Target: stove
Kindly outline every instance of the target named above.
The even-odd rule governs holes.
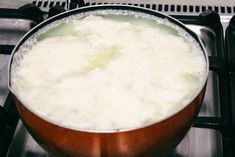
[[[231,157],[235,156],[235,68],[235,15],[235,2],[227,1],[222,2],[209,0],[206,2],[199,0],[196,3],[192,0],[183,1],[179,0],[166,1],[162,0],[149,0],[143,1],[137,0],[127,1],[121,0],[117,1],[93,0],[86,1],[78,0],[59,0],[55,1],[49,0],[38,0],[31,1],[27,0],[17,1],[5,1],[0,0],[0,156],[3,157],[44,157],[49,156],[34,140],[25,128],[18,115],[11,96],[7,87],[7,78],[8,62],[11,52],[15,45],[26,32],[49,16],[52,16],[66,10],[87,5],[120,4],[138,6],[160,11],[171,15],[184,23],[200,37],[206,49],[210,63],[210,70],[205,98],[199,114],[192,127],[184,139],[178,146],[169,156],[176,157]]]

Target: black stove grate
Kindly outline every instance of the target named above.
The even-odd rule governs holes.
[[[217,49],[216,56],[210,57],[210,70],[214,71],[218,75],[219,85],[219,96],[221,112],[221,117],[197,117],[192,127],[205,128],[217,130],[221,133],[222,137],[223,157],[233,157],[235,154],[235,149],[234,140],[235,136],[233,132],[235,131],[235,66],[235,45],[234,47],[235,39],[235,17],[231,21],[229,26],[226,31],[226,45],[224,42],[223,28],[220,22],[219,15],[212,11],[206,11],[197,16],[177,16],[171,15],[186,24],[190,24],[203,25],[211,28],[216,34],[216,47]],[[6,156],[10,144],[13,137],[16,126],[19,118],[12,98],[11,94],[9,94],[7,100],[4,105],[4,107],[0,107],[0,156]],[[0,45],[0,54],[10,55],[15,45]],[[72,7],[77,6],[76,1],[72,1],[75,2],[71,4]]]
[[[19,118],[15,105],[12,98],[10,94],[9,94],[6,101],[4,105],[4,108],[0,106],[0,155],[1,157],[5,157],[14,134]]]

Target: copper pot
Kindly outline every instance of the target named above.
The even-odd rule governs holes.
[[[204,97],[206,86],[206,78],[204,84],[199,93],[182,109],[176,113],[159,122],[133,129],[114,131],[95,131],[77,130],[64,127],[49,121],[39,116],[31,111],[15,96],[15,101],[19,114],[27,129],[38,143],[53,156],[92,157],[124,157],[145,156],[162,155],[176,147],[178,143],[182,140],[191,126],[200,109]],[[9,71],[9,87],[11,90],[11,63],[13,62],[14,54],[25,41],[36,32],[50,23],[71,15],[85,13],[83,12],[88,12],[92,14],[92,11],[109,9],[120,10],[126,10],[148,14],[167,19],[171,22],[179,26],[189,33],[199,44],[204,54],[207,64],[207,72],[206,77],[208,77],[208,59],[203,46],[199,38],[190,30],[178,21],[166,15],[157,12],[142,8],[128,6],[108,5],[106,6],[101,6],[85,7],[81,9],[77,9],[63,13],[49,19],[38,25],[23,37],[13,51],[10,62]]]

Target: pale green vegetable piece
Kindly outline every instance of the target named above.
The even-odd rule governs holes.
[[[117,47],[112,47],[108,49],[104,52],[103,52],[96,56],[95,57],[93,60],[92,59],[86,67],[85,65],[85,72],[89,72],[97,68],[104,69],[107,67],[110,62],[111,62],[120,55],[120,52],[119,52]]]
[[[75,26],[74,22],[67,22],[65,23],[59,24],[59,25],[50,29],[44,33],[40,34],[37,38],[38,41],[42,40],[46,38],[58,36],[74,35],[76,35]]]

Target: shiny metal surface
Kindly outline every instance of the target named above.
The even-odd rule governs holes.
[[[31,3],[33,1],[29,0],[0,0],[0,8],[17,8],[27,3]]]
[[[187,157],[185,156],[193,157],[218,156],[218,157],[222,156],[221,149],[221,141],[220,134],[214,130],[206,129],[192,128],[186,137],[180,144],[177,148],[175,154],[170,156]],[[8,153],[8,157],[27,157],[31,156],[44,157],[49,156],[33,139],[29,134],[21,122],[20,122],[17,127],[15,134]],[[218,98],[218,90],[217,79],[215,75],[211,72],[210,72],[207,86],[207,90],[203,105],[200,112],[200,115],[207,116],[220,116],[219,110],[219,106],[217,98]],[[209,29],[205,27],[198,26],[192,25],[187,26],[197,33],[201,37],[203,42],[205,45],[208,55],[216,55],[215,46],[215,34]],[[0,55],[0,64],[1,70],[0,77],[4,76],[5,77],[1,80],[5,80],[7,74],[7,70],[3,67],[7,67],[7,62],[8,56]],[[1,93],[8,93],[6,86],[6,81],[2,83],[0,89]],[[4,97],[5,94],[1,95]]]
[[[0,18],[0,44],[3,45],[15,45],[23,35],[31,29],[35,24],[36,23],[30,20],[21,19],[17,19],[11,18],[13,19],[5,18]]]
[[[11,56],[5,55],[0,55],[0,106],[4,106],[3,105],[6,99],[9,92],[7,85],[7,78],[8,80],[7,76],[8,66],[8,61],[10,57]]]

